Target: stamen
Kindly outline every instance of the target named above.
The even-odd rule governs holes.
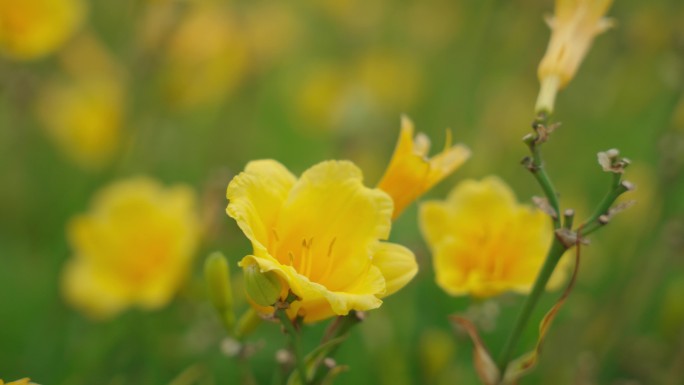
[[[310,276],[310,271],[313,263],[311,255],[311,251],[313,242],[313,237],[307,242],[305,238],[303,241],[302,261],[301,264],[303,265],[301,270],[302,274],[308,277]]]
[[[333,262],[331,256],[332,258],[332,252],[337,238],[335,237],[334,236],[329,245],[328,250],[327,256],[325,264],[325,268],[323,269],[323,273],[317,278],[318,282],[321,282],[328,278],[329,276],[332,272],[334,263]]]
[[[331,257],[334,245],[336,241],[336,237],[334,237],[330,243],[329,246],[327,254],[328,257]]]

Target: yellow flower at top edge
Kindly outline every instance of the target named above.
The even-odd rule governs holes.
[[[67,301],[90,316],[97,318],[110,317],[131,306],[137,306],[147,309],[160,308],[169,302],[186,276],[198,244],[200,225],[196,212],[196,199],[193,191],[185,186],[164,187],[154,180],[140,177],[112,183],[96,195],[89,212],[75,217],[68,226],[68,238],[73,251],[73,258],[66,264],[63,274],[62,288]]]
[[[529,291],[543,263],[552,239],[552,232],[547,215],[536,208],[518,203],[512,190],[498,177],[490,176],[481,181],[466,180],[457,185],[450,193],[446,201],[429,201],[421,204],[419,216],[420,228],[433,256],[433,263],[438,285],[450,295],[471,295],[477,297],[489,297],[508,291],[524,293]],[[562,274],[554,274],[549,286],[554,287],[560,284],[564,278]]]
[[[18,380],[6,383],[1,379],[0,380],[0,385],[38,385],[30,381],[30,378],[23,378]]]
[[[249,162],[244,171],[232,180],[227,189],[228,206],[226,210],[253,245],[253,254],[243,258],[239,265],[245,269],[253,269],[255,264],[261,272],[276,273],[283,287],[282,299],[290,290],[300,299],[292,303],[290,316],[301,315],[307,323],[338,315],[344,315],[353,310],[368,310],[380,307],[383,298],[397,291],[410,281],[417,272],[417,265],[413,253],[405,247],[384,241],[390,234],[393,201],[384,191],[363,186],[361,171],[350,161],[326,161],[309,168],[298,179],[282,165],[274,160],[260,160]]]
[[[17,60],[32,60],[45,56],[55,51],[71,37],[83,22],[86,12],[86,3],[81,0],[0,0],[0,51],[5,55]]]
[[[603,17],[611,5],[612,0],[556,0],[555,7],[555,14],[548,22],[552,30],[551,37],[545,54],[539,65],[538,74],[542,87],[537,104],[537,111],[543,111],[552,112],[556,92],[565,87],[574,76],[588,51],[596,35],[600,34],[612,25],[611,21]]]
[[[403,116],[400,135],[393,155],[383,177],[377,187],[390,194],[394,202],[394,208],[393,218],[397,218],[407,206],[462,165],[470,157],[471,151],[465,146],[460,144],[451,146],[450,141],[450,132],[447,132],[447,139],[444,150],[433,158],[427,158],[430,147],[430,140],[424,134],[420,133],[414,137],[414,125],[408,117]]]

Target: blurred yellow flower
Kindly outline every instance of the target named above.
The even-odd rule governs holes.
[[[0,380],[0,385],[36,385],[36,384],[32,382],[31,383],[29,378],[23,378],[18,380],[6,383],[1,379]]]
[[[27,60],[36,59],[47,55],[55,51],[69,39],[82,24],[86,11],[86,3],[82,0],[0,0],[0,51],[6,56],[19,60]]]
[[[68,237],[74,253],[73,257],[67,264],[63,273],[63,291],[68,302],[95,318],[103,318],[115,315],[127,307],[135,305],[147,309],[158,308],[168,303],[186,275],[198,243],[200,226],[196,211],[196,199],[192,190],[185,186],[164,187],[154,180],[140,177],[114,183],[100,191],[96,196],[89,212],[78,216],[71,221],[68,227]]]
[[[397,218],[406,207],[423,194],[462,165],[470,156],[470,150],[465,146],[460,144],[451,146],[450,132],[447,130],[447,139],[443,152],[429,159],[428,154],[430,147],[430,139],[425,135],[420,133],[414,137],[414,127],[412,121],[404,115],[402,118],[400,135],[393,155],[383,177],[377,186],[390,195],[394,202],[394,209],[393,218]]]
[[[162,79],[171,104],[186,108],[192,108],[200,105],[218,102],[237,87],[248,71],[248,50],[247,41],[238,27],[233,15],[227,8],[215,3],[200,3],[194,5],[170,37],[165,56],[166,61],[162,70]]]
[[[81,36],[60,55],[62,67],[69,76],[53,80],[40,91],[36,103],[38,117],[48,135],[65,155],[84,169],[97,169],[107,164],[116,152],[120,145],[125,106],[125,80],[122,71],[114,60],[99,42],[90,36]]]
[[[538,74],[541,84],[541,89],[537,104],[537,111],[543,111],[552,112],[556,92],[565,87],[573,77],[596,36],[612,26],[611,20],[603,18],[613,0],[556,0],[555,7],[555,15],[548,22],[552,32],[547,50],[538,68]]]
[[[119,145],[123,105],[123,91],[120,83],[111,79],[102,78],[98,79],[78,80],[71,82],[58,82],[48,85],[42,92],[38,101],[38,111],[39,117],[49,135],[63,152],[72,160],[80,166],[87,169],[95,169],[104,165],[112,157]]]
[[[293,99],[295,109],[308,124],[318,129],[356,129],[368,124],[375,115],[409,109],[420,95],[423,82],[422,74],[419,66],[412,57],[393,52],[373,51],[360,56],[347,66],[336,63],[317,63],[305,72],[305,76],[297,82],[298,91]]]
[[[338,315],[344,315],[353,310],[367,310],[379,307],[383,298],[397,291],[410,281],[417,272],[417,265],[413,253],[403,246],[383,241],[389,237],[393,207],[392,199],[381,190],[365,187],[362,182],[362,173],[353,163],[346,161],[328,161],[317,164],[306,171],[298,179],[279,163],[272,160],[251,161],[242,172],[231,181],[227,190],[228,206],[226,211],[235,221],[253,245],[253,255],[245,256],[240,264],[244,269],[257,264],[262,272],[274,272],[281,278],[285,293],[288,289],[300,298],[291,305],[291,316],[302,315],[307,323]]]
[[[434,268],[438,285],[449,294],[454,296],[471,294],[476,297],[490,297],[510,290],[523,293],[529,291],[543,263],[552,238],[552,232],[547,215],[535,208],[517,203],[514,192],[498,177],[490,176],[481,181],[467,180],[460,183],[451,191],[446,201],[429,201],[421,204],[419,218],[421,230],[432,252]],[[564,277],[557,273],[552,279],[551,288],[559,285]]]
[[[265,2],[263,3],[256,3],[243,15],[242,26],[243,32],[249,44],[250,49],[256,65],[266,66],[278,61],[277,59],[291,52],[303,33],[302,27],[302,17],[298,15],[291,2]]]

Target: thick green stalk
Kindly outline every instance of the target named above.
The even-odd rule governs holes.
[[[535,282],[531,292],[526,298],[522,308],[516,320],[512,331],[504,345],[499,358],[498,365],[502,379],[505,374],[506,369],[515,350],[517,344],[540,298],[543,293],[552,274],[561,257],[567,248],[558,238],[554,238],[552,245],[548,253],[544,264]]]
[[[276,313],[287,333],[290,337],[290,341],[296,364],[296,369],[299,373],[302,385],[308,385],[305,363],[300,340],[299,335],[292,322],[287,315],[286,309],[278,309]]]

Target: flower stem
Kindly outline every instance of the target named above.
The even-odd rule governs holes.
[[[612,204],[616,201],[619,196],[633,188],[629,182],[622,181],[615,184],[611,191],[609,191],[597,207],[597,208],[591,217],[585,221],[583,225],[580,227],[581,235],[587,235],[588,233],[594,231],[588,231],[596,222],[600,226],[606,223],[600,223],[599,220],[601,216],[608,213]]]
[[[299,373],[302,385],[308,385],[309,383],[307,379],[305,363],[300,340],[299,335],[293,323],[289,318],[285,309],[280,309],[276,310],[276,314],[287,333],[290,337],[290,342],[296,363],[296,369]]]
[[[547,127],[549,116],[541,112],[532,124],[536,134],[528,134],[522,139],[527,145],[531,153],[531,158],[526,158],[523,163],[533,175],[542,189],[550,205],[553,209],[555,213],[552,217],[554,228],[557,229],[561,227],[560,210],[560,205],[558,196],[552,182],[545,169],[540,147],[547,139],[551,129]]]
[[[506,341],[499,357],[498,365],[502,379],[504,377],[506,369],[517,344],[528,322],[539,299],[543,293],[552,274],[561,257],[568,248],[557,238],[555,238],[549,250],[544,264],[535,282],[531,292],[526,298],[522,308],[516,319],[513,330]]]

